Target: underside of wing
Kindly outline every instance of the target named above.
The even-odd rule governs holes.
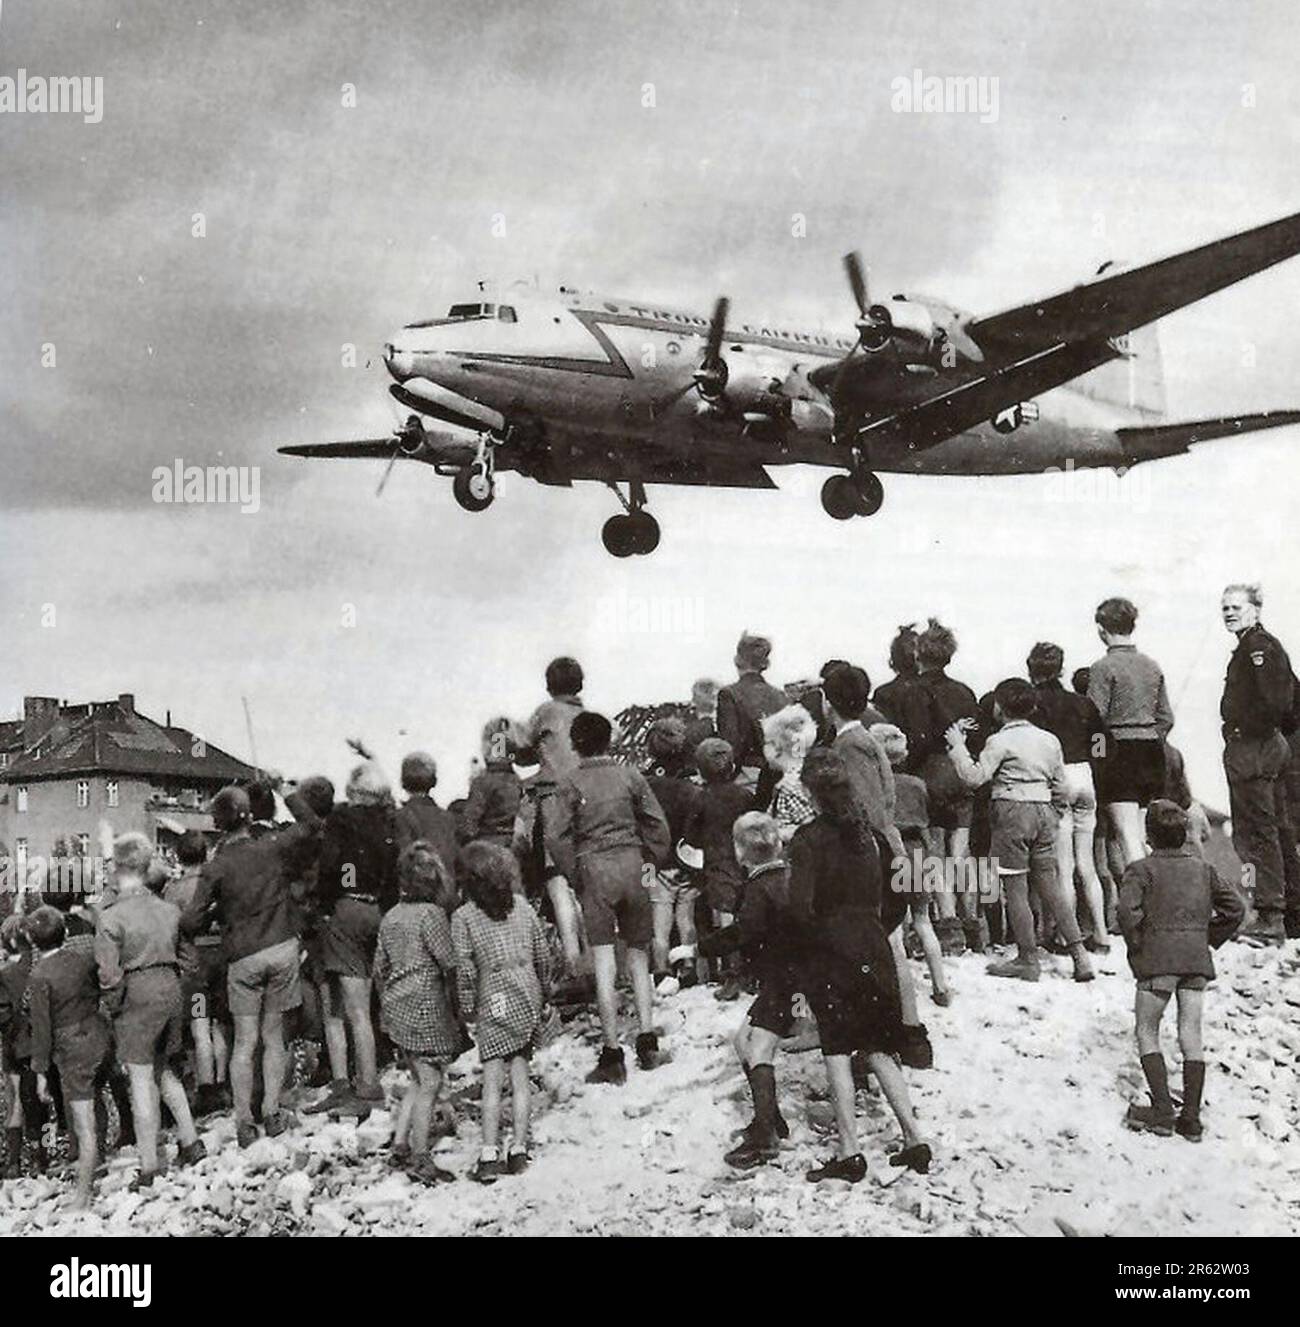
[[[1279,410],[1231,417],[1148,426],[1123,427],[1117,430],[1117,436],[1125,453],[1131,456],[1134,462],[1184,453],[1194,444],[1227,437],[1234,437],[1275,428],[1300,425],[1300,410]]]
[[[1155,320],[1282,261],[1300,252],[1300,217],[1298,213],[1153,263],[1100,278],[1074,289],[970,322],[966,329],[987,357],[996,361],[1017,360],[1056,343],[1116,337]]]

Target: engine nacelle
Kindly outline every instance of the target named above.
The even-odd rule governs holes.
[[[781,379],[760,365],[748,364],[741,368],[734,365],[726,392],[728,403],[742,414],[761,414],[780,419],[788,419],[791,413],[792,401],[784,392]]]
[[[874,306],[868,314],[879,321],[888,321],[897,332],[928,346],[934,341],[937,328],[929,309],[923,305],[907,300],[891,300],[886,304]]]

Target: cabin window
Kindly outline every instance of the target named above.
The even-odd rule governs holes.
[[[512,324],[517,322],[515,307],[502,305],[498,309],[497,316],[499,321]]]

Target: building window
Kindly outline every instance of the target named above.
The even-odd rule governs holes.
[[[0,753],[0,769],[4,769],[7,768],[9,761],[9,757],[8,753]]]
[[[25,870],[27,862],[28,850],[27,838],[18,838],[15,843],[15,859],[17,868],[20,874]]]
[[[107,806],[111,808],[119,807],[119,786],[117,780],[109,780],[106,784],[106,796]]]
[[[78,856],[82,859],[87,859],[90,855],[90,836],[84,833],[77,836],[77,850]]]
[[[28,809],[28,790],[26,786],[19,786],[16,791],[16,812],[19,814],[26,813]]]
[[[77,804],[78,808],[86,808],[89,804],[89,798],[90,788],[89,781],[85,780],[79,780],[77,786]]]

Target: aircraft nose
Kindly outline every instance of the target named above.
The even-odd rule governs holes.
[[[398,342],[390,341],[384,344],[383,353],[384,361],[391,375],[399,382],[413,375],[414,369],[414,355]]]

